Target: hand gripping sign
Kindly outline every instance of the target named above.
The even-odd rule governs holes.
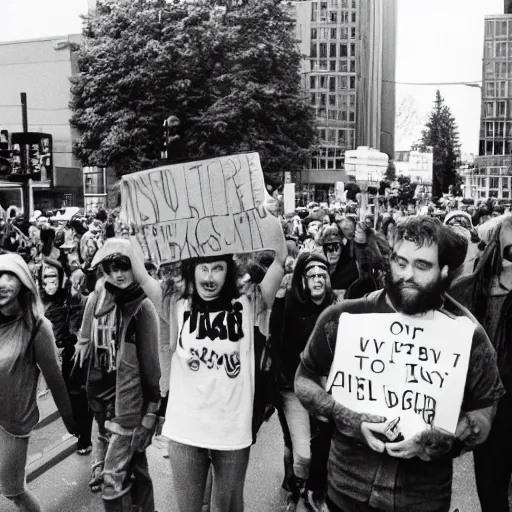
[[[276,249],[282,246],[283,235],[280,223],[267,209],[266,204],[271,198],[266,190],[258,153],[248,153],[164,166],[124,176],[121,181],[121,221],[135,226],[136,236],[147,258],[160,265],[190,258],[249,252],[267,249]]]
[[[379,314],[356,314],[342,313],[340,317],[335,353],[326,388],[339,403],[357,412],[385,416],[397,434],[402,434],[404,439],[408,439],[432,425],[455,434],[463,397],[475,325],[466,317],[449,317],[437,310],[418,317],[405,316],[399,313]]]

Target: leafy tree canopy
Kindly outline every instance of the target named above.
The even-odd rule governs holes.
[[[172,114],[181,120],[180,130],[187,159],[199,159],[246,151],[259,151],[266,176],[300,169],[316,137],[315,116],[301,89],[300,78],[300,55],[293,33],[294,22],[277,0],[255,0],[220,2],[206,0],[194,6],[162,0],[103,0],[94,14],[85,18],[84,42],[78,52],[79,73],[72,77],[72,124],[79,129],[80,135],[74,149],[78,158],[87,165],[112,165],[120,175],[159,165],[164,120]]]
[[[460,158],[460,147],[458,129],[454,118],[449,107],[444,102],[439,90],[436,93],[436,98],[434,102],[434,106],[427,121],[425,130],[422,131],[422,139],[416,148],[425,151],[429,145],[433,148],[433,196],[438,197],[443,193],[447,193],[449,186],[457,184],[457,165]]]

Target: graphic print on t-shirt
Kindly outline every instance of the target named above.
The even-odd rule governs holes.
[[[192,371],[198,371],[202,365],[210,370],[224,369],[228,377],[235,378],[239,375],[241,367],[240,358],[240,340],[244,337],[243,324],[243,305],[238,301],[233,304],[231,311],[206,312],[195,310],[183,312],[183,325],[179,340],[179,346],[190,355],[187,364]]]

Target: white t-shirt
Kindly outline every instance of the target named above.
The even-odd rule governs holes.
[[[170,315],[178,320],[178,341],[171,362],[169,396],[165,422],[162,433],[171,440],[188,445],[217,450],[233,450],[246,448],[252,444],[252,424],[254,389],[254,327],[258,325],[263,335],[268,333],[268,312],[257,289],[256,293],[242,296],[232,301],[232,310],[206,313],[192,312],[188,300],[180,300],[176,303],[177,315]]]

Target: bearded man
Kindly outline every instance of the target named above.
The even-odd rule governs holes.
[[[328,506],[331,511],[357,512],[387,511],[447,512],[450,508],[453,458],[483,442],[489,433],[497,401],[504,393],[499,376],[495,352],[484,330],[471,314],[446,294],[452,277],[463,263],[468,241],[436,219],[424,216],[403,218],[397,225],[392,242],[389,270],[384,289],[357,300],[347,300],[326,310],[320,317],[302,354],[295,380],[295,391],[300,401],[313,415],[326,418],[335,426],[328,470]],[[355,411],[332,397],[346,396],[330,385],[333,370],[341,367],[338,352],[342,353],[349,342],[356,339],[350,331],[342,329],[350,322],[364,333],[364,326],[385,323],[387,314],[409,325],[421,324],[425,334],[406,338],[411,351],[421,352],[422,343],[434,344],[426,333],[438,331],[441,324],[448,353],[456,341],[465,348],[467,365],[465,386],[460,385],[459,403],[445,403],[445,408],[456,409],[454,435],[437,426],[439,405],[434,403],[432,415],[426,417],[422,409],[406,412],[406,403],[399,412],[386,402],[389,420],[399,417],[420,422],[415,434],[401,441],[385,435],[390,426],[384,416]],[[329,377],[325,389],[321,384],[323,377]],[[353,374],[358,375],[359,365],[354,365]],[[357,400],[360,392],[360,378],[357,387]],[[453,340],[453,332],[457,333],[459,340]],[[413,384],[413,390],[425,389]],[[364,406],[371,407],[371,402],[367,400]],[[379,399],[380,388],[374,392]]]

